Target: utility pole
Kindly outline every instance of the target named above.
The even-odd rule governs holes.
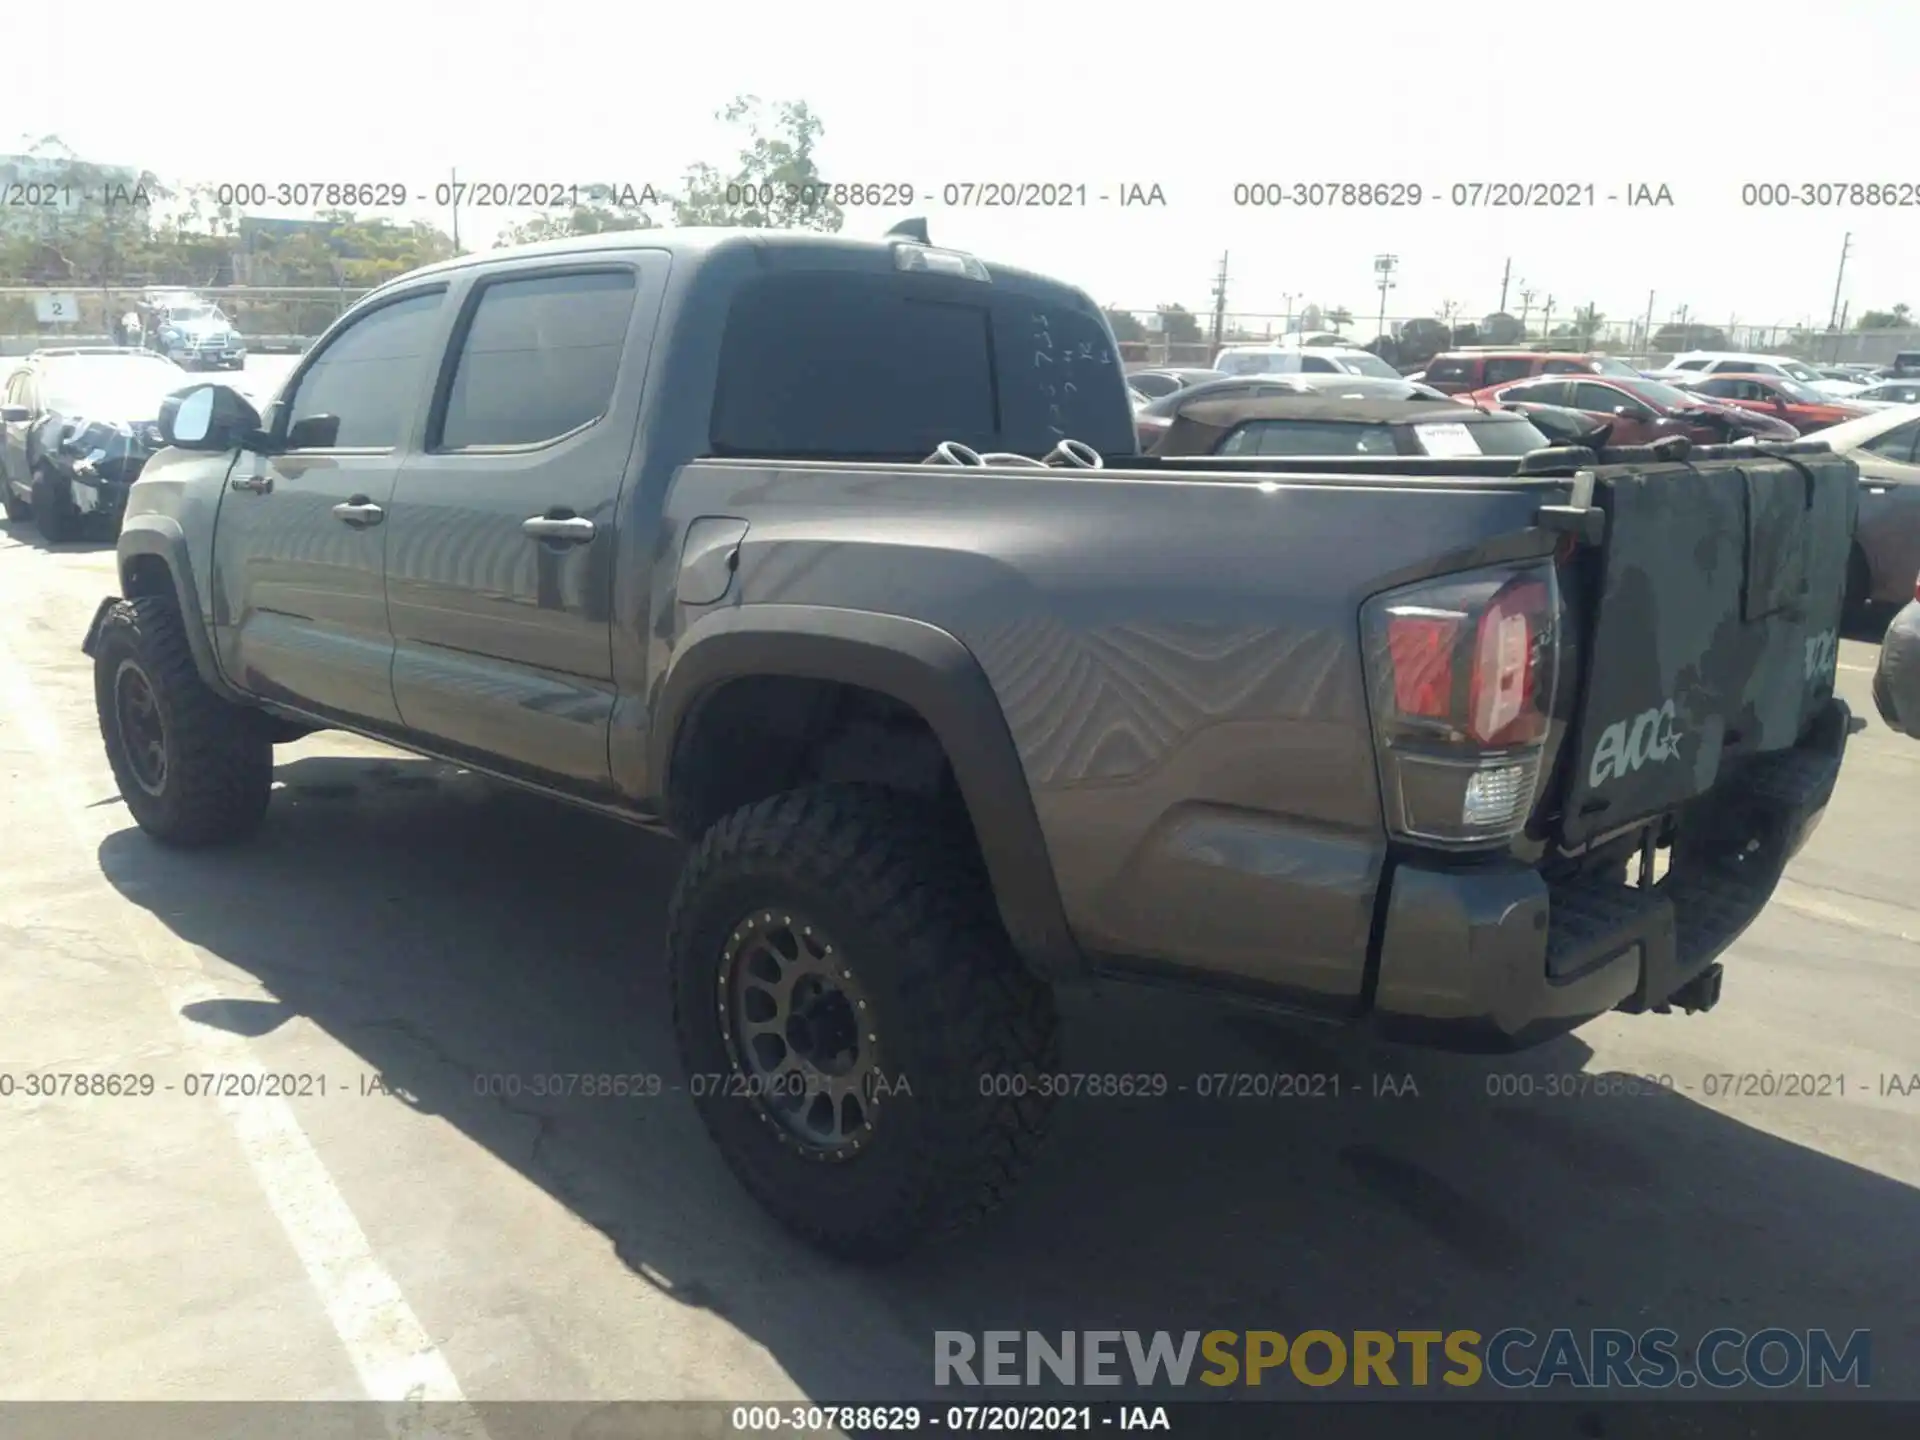
[[[1547,340],[1551,335],[1551,316],[1554,305],[1554,297],[1550,294],[1546,296],[1543,309],[1542,338]]]
[[[1508,257],[1505,264],[1501,285],[1500,298],[1498,309],[1499,313],[1505,313],[1509,284],[1511,276],[1511,257]]]
[[[1652,353],[1653,318],[1654,314],[1655,292],[1650,290],[1644,330],[1640,348],[1649,353]]]
[[[1833,302],[1830,312],[1829,330],[1837,329],[1841,303],[1840,298],[1845,270],[1850,251],[1851,235],[1849,231],[1843,238],[1843,243],[1836,280]]]
[[[459,203],[460,191],[457,179],[457,168],[450,170],[450,180],[449,191],[452,213],[452,242],[456,255],[461,253],[459,234]]]
[[[1229,253],[1223,253],[1214,289],[1215,306],[1214,310],[1212,344],[1217,349],[1222,344],[1224,331],[1227,297],[1228,267]]]
[[[1374,268],[1377,275],[1380,298],[1378,321],[1378,333],[1382,338],[1387,334],[1386,319],[1387,293],[1394,284],[1392,277],[1398,265],[1398,257],[1390,254],[1380,254],[1375,257]]]
[[[1537,292],[1533,288],[1523,287],[1519,292],[1521,303],[1521,312],[1519,318],[1522,330],[1522,340],[1526,340],[1526,321],[1531,308],[1532,300]]]

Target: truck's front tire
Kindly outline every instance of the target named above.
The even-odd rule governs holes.
[[[258,827],[271,796],[273,753],[267,730],[257,715],[214,694],[197,673],[179,610],[171,598],[148,597],[119,601],[104,618],[94,648],[96,707],[109,762],[129,809],[141,829],[163,843],[182,848],[209,846],[243,839]]]
[[[1057,1055],[1057,1016],[1051,991],[1024,968],[1005,936],[963,818],[873,786],[825,786],[772,797],[729,814],[707,831],[683,870],[669,914],[669,947],[676,1036],[695,1103],[728,1164],[761,1205],[808,1242],[845,1259],[879,1263],[980,1217],[1007,1194],[1038,1148],[1049,1106],[1041,1092]]]

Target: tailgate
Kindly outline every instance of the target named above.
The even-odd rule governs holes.
[[[1804,455],[1596,469],[1593,502],[1607,517],[1598,557],[1599,585],[1585,645],[1585,671],[1572,724],[1560,840],[1571,849],[1709,792],[1737,757],[1790,749],[1832,692],[1847,563],[1857,505],[1857,468],[1842,455]]]

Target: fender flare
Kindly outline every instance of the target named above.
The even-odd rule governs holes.
[[[729,608],[704,616],[689,629],[657,687],[649,741],[649,773],[662,803],[671,792],[671,766],[684,723],[704,697],[729,680],[763,675],[838,681],[883,693],[914,709],[929,725],[947,755],[978,839],[1001,918],[1016,950],[1039,977],[1061,981],[1086,974],[1086,964],[1066,920],[1049,852],[1020,759],[997,696],[975,656],[950,632],[922,621],[866,611],[803,605],[768,604]]]
[[[224,698],[243,704],[250,699],[232,687],[221,673],[199,598],[187,538],[177,521],[169,516],[149,513],[129,517],[123,525],[117,545],[117,567],[123,595],[128,591],[132,561],[148,555],[160,559],[166,566],[172,582],[181,619],[196,670],[207,685]],[[90,656],[107,603],[102,603],[81,649]]]

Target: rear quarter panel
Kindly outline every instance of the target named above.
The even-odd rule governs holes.
[[[950,631],[978,659],[1001,705],[1034,801],[1068,920],[1083,950],[1110,967],[1205,971],[1212,983],[1282,991],[1310,1006],[1345,1010],[1358,1002],[1385,845],[1359,651],[1358,611],[1366,596],[1394,584],[1492,559],[1487,542],[1526,530],[1542,497],[1536,486],[1399,479],[1396,483],[1171,479],[1143,474],[974,470],[921,466],[754,466],[701,460],[681,470],[668,499],[665,534],[678,538],[696,516],[733,515],[750,521],[729,603],[830,606],[908,616]],[[655,631],[657,675],[699,610],[670,603]],[[1518,543],[1542,554],[1551,546],[1535,531]]]

